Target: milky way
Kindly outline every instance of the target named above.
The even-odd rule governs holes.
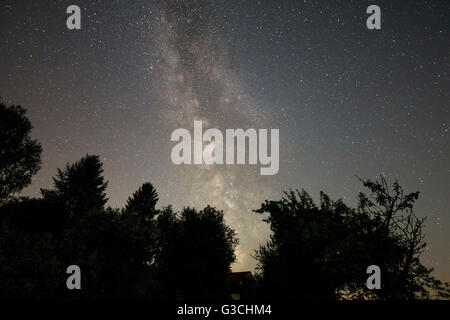
[[[221,128],[263,128],[269,124],[262,108],[258,107],[237,77],[233,65],[229,42],[219,24],[220,18],[212,6],[200,1],[170,3],[155,7],[151,26],[153,41],[149,44],[160,49],[147,63],[153,65],[150,90],[153,97],[158,97],[157,102],[161,119],[171,131],[179,127],[192,130],[194,120],[201,120],[206,127]],[[268,237],[268,228],[251,211],[259,206],[261,197],[270,195],[270,181],[260,181],[258,170],[254,167],[238,165],[231,166],[209,165],[201,165],[196,167],[189,166],[174,167],[166,177],[174,189],[181,188],[193,206],[199,207],[211,204],[226,212],[227,221],[237,232],[241,242],[236,252],[238,264],[247,267],[254,263],[248,254],[256,247],[250,245]]]

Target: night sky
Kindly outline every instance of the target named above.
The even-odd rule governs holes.
[[[428,216],[425,232],[428,245],[423,257],[426,265],[435,267],[438,279],[450,281],[450,156],[449,152],[450,100],[450,1],[349,1],[159,1],[49,1],[1,0],[0,5],[0,95],[6,104],[19,104],[26,108],[34,129],[32,135],[43,144],[43,166],[23,195],[40,196],[39,187],[51,187],[56,170],[88,153],[101,155],[108,183],[109,206],[122,207],[128,196],[147,180],[154,184],[160,196],[159,206],[173,204],[177,210],[188,205],[199,208],[209,204],[224,210],[227,222],[237,231],[240,239],[234,271],[248,270],[254,267],[253,251],[269,237],[269,227],[253,211],[266,199],[280,199],[283,189],[305,188],[316,200],[321,189],[335,199],[342,197],[347,204],[354,205],[361,185],[356,176],[373,179],[382,173],[392,183],[396,178],[408,192],[422,191],[415,210],[418,216]],[[280,170],[276,176],[260,176],[259,165],[174,165],[171,160],[171,131],[183,127],[193,132],[193,120],[202,120],[204,127],[221,129],[276,128],[280,130]],[[73,3],[81,7],[81,30],[68,30],[66,8]],[[381,30],[368,30],[366,9],[371,3],[381,7]]]

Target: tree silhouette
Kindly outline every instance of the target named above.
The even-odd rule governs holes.
[[[65,265],[78,264],[83,272],[83,289],[78,292],[67,292],[65,297],[72,298],[95,299],[137,299],[146,298],[151,290],[141,285],[143,275],[150,268],[147,264],[152,261],[156,252],[156,242],[154,230],[137,215],[122,215],[120,210],[107,209],[92,211],[64,232],[61,242],[62,249],[60,256]]]
[[[160,271],[160,279],[167,289],[169,297],[174,295],[176,291],[182,292],[184,299],[213,299],[224,298],[225,292],[225,280],[231,269],[231,265],[235,260],[234,249],[238,242],[235,231],[225,224],[223,212],[207,205],[203,210],[198,211],[192,208],[184,208],[178,216],[170,207],[164,209],[157,218],[159,234],[160,251],[157,257],[156,263]]]
[[[63,279],[61,275],[65,268],[58,256],[58,243],[52,235],[48,233],[31,233],[14,229],[4,224],[0,226],[0,299],[41,299],[58,298],[62,297],[60,294],[65,286]]]
[[[92,210],[102,209],[107,201],[105,190],[108,183],[104,181],[102,163],[97,155],[86,155],[78,161],[72,164],[67,164],[64,170],[58,169],[57,176],[53,178],[54,182],[54,190],[41,189],[42,194],[46,200],[56,202],[63,205],[70,220],[76,219],[88,212]]]
[[[444,283],[431,276],[433,269],[425,267],[420,261],[420,257],[426,246],[425,237],[423,233],[425,218],[419,218],[414,214],[413,207],[420,193],[416,192],[406,194],[396,180],[390,188],[385,178],[382,175],[379,181],[361,180],[364,186],[369,190],[369,194],[360,193],[358,197],[359,201],[357,213],[371,218],[373,223],[369,231],[372,240],[366,243],[367,250],[372,254],[371,259],[378,262],[381,268],[389,271],[384,273],[383,289],[375,291],[378,299],[396,300],[427,299],[432,294],[440,298],[450,298],[450,284]]]
[[[341,238],[345,243],[345,236],[349,234],[343,217],[351,210],[340,201],[331,202],[326,194],[321,194],[320,207],[316,206],[306,191],[298,192],[289,191],[281,201],[266,201],[256,212],[261,213],[268,212],[269,216],[265,221],[269,223],[273,232],[270,241],[258,250],[255,257],[258,262],[258,269],[261,273],[263,286],[268,297],[275,299],[336,299],[336,290],[344,281],[337,270],[342,268],[337,263],[339,251],[335,250]]]
[[[156,210],[158,195],[152,184],[147,182],[129,197],[123,209],[105,208],[107,183],[104,178],[102,164],[98,156],[88,155],[58,171],[51,190],[42,189],[42,198],[15,197],[15,194],[28,184],[40,165],[41,146],[29,137],[31,126],[22,107],[0,105],[0,153],[0,298],[55,299],[103,299],[107,298],[158,299],[227,299],[227,277],[236,258],[234,250],[238,242],[236,234],[225,222],[223,212],[207,205],[202,211],[187,207],[176,213],[171,206]],[[422,264],[420,257],[425,247],[423,230],[425,219],[414,216],[413,207],[420,192],[406,194],[397,182],[390,187],[383,176],[379,181],[362,181],[369,193],[359,193],[357,208],[346,206],[342,200],[332,201],[328,195],[321,193],[318,206],[305,191],[288,191],[280,201],[265,201],[256,212],[260,214],[269,213],[265,221],[269,223],[273,233],[268,243],[256,251],[258,273],[256,277],[263,286],[257,297],[277,299],[324,299],[331,300],[345,298],[395,300],[407,300],[433,297],[450,298],[450,286],[433,278],[431,269]],[[65,283],[65,269],[72,264],[80,266],[82,273],[82,290],[67,290]],[[380,290],[369,290],[366,285],[366,268],[372,264],[379,265],[382,273],[382,286]],[[257,289],[253,283],[246,288],[255,295]]]
[[[30,139],[30,134],[32,126],[26,115],[26,111],[20,106],[11,105],[7,106],[0,101],[0,197],[0,201],[4,200],[18,192],[31,183],[31,178],[40,168],[41,161],[40,156],[42,149],[41,145],[35,140]]]
[[[419,193],[404,194],[402,189],[396,181],[390,191],[384,177],[380,181],[365,181],[364,184],[371,192],[369,196],[360,193],[358,209],[353,209],[345,205],[341,200],[333,201],[325,194],[321,192],[320,205],[316,205],[312,199],[305,191],[289,192],[280,201],[265,201],[256,213],[270,213],[265,221],[270,223],[273,234],[269,242],[255,253],[266,294],[272,298],[299,299],[330,299],[348,298],[371,299],[405,299],[428,298],[431,292],[435,292],[441,297],[448,297],[448,286],[430,276],[432,271],[421,264],[419,257],[425,245],[423,241],[423,220],[414,217],[412,207]],[[366,285],[366,268],[373,263],[381,268],[383,282],[381,290],[369,290]]]
[[[155,208],[159,198],[155,188],[154,188],[152,184],[147,182],[145,183],[136,191],[128,199],[125,207],[125,211],[132,212],[147,218],[151,218],[157,213]]]
[[[50,233],[54,236],[59,235],[63,230],[67,222],[64,212],[64,208],[57,203],[43,199],[22,197],[13,199],[3,204],[0,208],[0,223],[6,223],[9,227],[29,233]]]

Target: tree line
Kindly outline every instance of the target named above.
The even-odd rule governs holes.
[[[182,293],[183,299],[221,300],[229,298],[229,278],[232,263],[236,261],[235,249],[238,244],[237,233],[224,221],[224,212],[210,206],[200,209],[186,207],[177,213],[171,206],[157,208],[158,196],[156,189],[149,181],[131,193],[123,209],[107,207],[106,189],[108,183],[103,175],[102,163],[97,155],[88,155],[56,171],[51,189],[41,189],[41,197],[35,198],[19,196],[20,191],[31,183],[31,178],[40,169],[42,146],[30,137],[32,126],[22,106],[8,105],[0,103],[0,299],[138,299],[175,300]],[[253,253],[257,263],[254,282],[244,299],[314,299],[327,300],[350,299],[404,300],[450,297],[450,285],[433,278],[432,269],[423,265],[420,258],[426,244],[424,240],[424,219],[416,216],[412,210],[420,192],[408,193],[396,182],[391,185],[382,179],[361,181],[367,191],[358,195],[358,204],[355,209],[321,192],[318,205],[305,190],[289,190],[281,200],[264,202],[255,212],[264,216],[272,231],[269,241]],[[66,267],[75,264],[82,269],[82,290],[68,290],[66,286]],[[366,267],[373,264],[379,265],[382,273],[382,289],[370,291],[366,285]]]

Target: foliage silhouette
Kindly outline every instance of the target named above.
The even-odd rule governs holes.
[[[43,299],[58,298],[63,291],[62,290],[65,285],[65,268],[58,256],[58,242],[48,233],[31,233],[11,228],[5,224],[0,226],[0,299]]]
[[[256,251],[257,266],[266,295],[271,298],[280,299],[316,299],[327,300],[352,298],[357,299],[407,300],[421,298],[429,298],[433,292],[439,297],[448,297],[449,286],[431,277],[432,269],[427,268],[421,264],[420,255],[425,246],[423,232],[423,219],[418,219],[413,213],[413,205],[419,193],[404,194],[403,190],[396,181],[390,189],[385,179],[378,181],[362,181],[370,191],[369,195],[359,194],[359,204],[356,210],[345,205],[342,200],[332,201],[326,194],[321,193],[318,207],[306,191],[288,191],[280,201],[266,201],[256,212],[260,214],[269,213],[265,221],[269,223],[273,232],[270,241]],[[366,268],[371,264],[379,265],[382,273],[382,290],[369,290],[366,285]]]
[[[4,203],[0,208],[0,224],[5,223],[11,228],[29,233],[50,233],[55,236],[61,233],[67,223],[63,207],[57,203],[43,199],[22,197],[11,199]]]
[[[0,256],[4,276],[0,277],[0,297],[42,299],[51,298],[74,299],[173,299],[181,289],[185,298],[222,298],[226,296],[225,280],[231,269],[231,263],[235,261],[234,249],[237,244],[235,232],[225,224],[223,212],[208,206],[200,211],[187,207],[178,214],[169,207],[162,210],[155,209],[159,197],[151,183],[145,183],[130,197],[122,210],[103,207],[106,201],[105,190],[106,184],[102,175],[102,166],[98,156],[87,155],[73,164],[68,164],[64,170],[58,170],[54,190],[42,190],[43,199],[16,198],[0,206],[0,221],[5,232],[0,235],[0,249],[8,247]],[[65,287],[65,268],[74,263],[82,269],[82,290],[69,291]],[[33,269],[33,263],[39,263],[43,268]],[[21,251],[21,258],[13,254]]]
[[[450,298],[450,287],[448,283],[442,283],[431,275],[433,269],[425,267],[420,261],[420,257],[426,246],[425,237],[423,230],[426,218],[418,218],[413,211],[414,202],[418,199],[420,192],[405,194],[403,189],[396,180],[390,188],[385,178],[382,175],[379,181],[364,181],[360,179],[363,184],[369,191],[368,195],[360,193],[358,197],[359,201],[357,213],[371,218],[374,223],[371,232],[373,240],[365,244],[369,252],[373,253],[371,260],[379,262],[381,268],[389,271],[384,273],[383,290],[377,290],[377,298],[382,299],[398,300],[427,299],[432,294],[439,298]]]
[[[78,264],[83,273],[83,289],[79,292],[72,292],[68,297],[88,299],[140,299],[146,297],[148,289],[140,287],[141,275],[149,268],[146,264],[153,259],[156,252],[156,243],[152,226],[136,215],[122,215],[119,210],[108,209],[92,211],[69,229],[64,232],[61,242],[62,247],[61,258],[65,265]]]
[[[88,155],[58,171],[51,190],[41,189],[43,198],[16,197],[17,193],[30,183],[32,175],[39,169],[41,148],[38,142],[30,139],[31,124],[20,106],[6,106],[0,103],[0,154],[0,299],[153,299],[229,299],[227,280],[236,257],[234,251],[238,243],[236,232],[225,223],[223,212],[207,205],[202,211],[187,207],[177,213],[170,206],[157,210],[158,195],[153,185],[147,182],[131,195],[123,209],[105,208],[107,183],[104,178],[102,164],[98,155]],[[449,285],[440,282],[431,275],[432,269],[421,264],[420,257],[425,247],[423,229],[425,220],[415,217],[412,207],[419,196],[418,192],[406,194],[396,181],[390,188],[383,176],[379,181],[361,181],[370,192],[358,194],[358,208],[347,207],[341,200],[333,201],[322,192],[318,206],[305,191],[288,191],[280,201],[265,201],[256,212],[269,214],[265,221],[269,223],[273,232],[270,241],[255,252],[258,265],[257,284],[253,280],[242,293],[250,297],[277,299],[324,299],[329,300],[351,298],[361,299],[404,300],[435,297],[449,298]],[[82,274],[82,290],[67,290],[66,285],[66,267],[73,264],[80,266]],[[366,286],[366,267],[373,264],[379,265],[382,272],[382,289],[370,291]]]
[[[7,106],[0,101],[0,138],[0,176],[0,201],[3,201],[19,192],[25,187],[31,183],[31,178],[40,168],[41,162],[40,155],[42,151],[42,147],[37,141],[30,138],[30,134],[32,126],[26,115],[26,111],[20,106],[11,105]]]
[[[58,169],[56,177],[53,178],[54,182],[54,190],[41,189],[44,199],[61,204],[65,209],[68,219],[72,222],[77,220],[91,210],[98,210],[103,208],[107,201],[105,190],[108,183],[104,181],[102,164],[98,155],[86,155],[78,161],[72,164],[67,164],[64,170]]]
[[[207,205],[203,210],[198,211],[192,208],[186,207],[178,215],[169,207],[165,208],[156,219],[159,232],[159,251],[156,261],[159,272],[159,278],[169,291],[167,295],[173,299],[176,291],[182,292],[183,299],[217,299],[224,298],[226,294],[225,287],[226,278],[231,270],[231,265],[235,260],[234,250],[238,242],[235,231],[225,224],[223,212]]]
[[[133,193],[133,195],[128,198],[126,205],[124,209],[128,212],[133,212],[144,217],[151,218],[157,213],[156,209],[156,205],[159,199],[156,190],[152,184],[147,182],[142,185],[138,190]]]

